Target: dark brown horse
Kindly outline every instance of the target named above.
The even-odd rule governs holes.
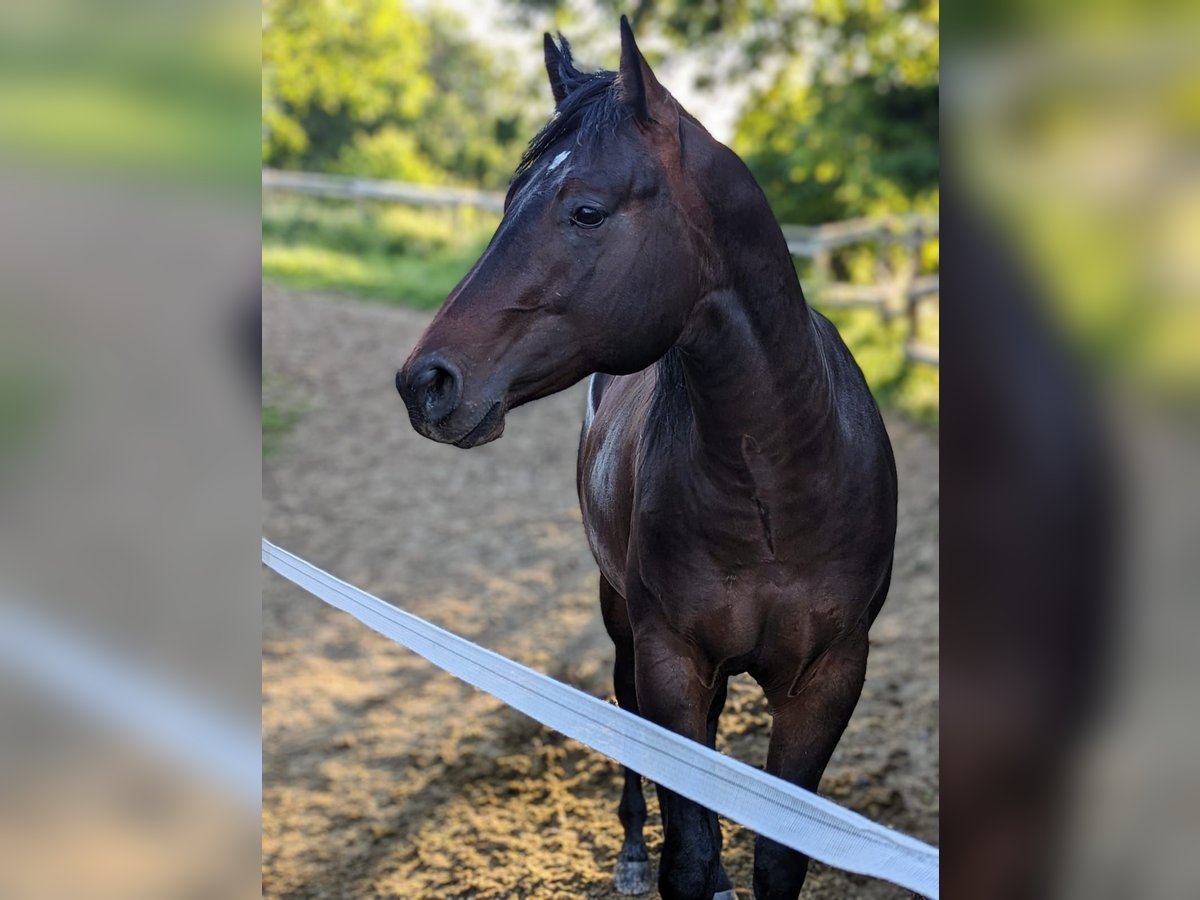
[[[582,72],[573,65],[567,43],[545,38],[546,62],[557,110],[532,142],[512,181],[502,222],[485,253],[449,297],[395,379],[415,429],[428,438],[469,448],[500,437],[507,410],[591,378],[579,454],[578,487],[588,539],[599,569],[603,620],[616,646],[615,689],[620,706],[712,747],[730,676],[747,671],[762,685],[774,717],[766,769],[814,791],[860,695],[867,660],[868,630],[889,589],[896,520],[896,479],[889,438],[861,373],[833,326],[806,305],[783,235],[754,179],[737,156],[710,136],[656,80],[623,19],[620,72]],[[715,813],[660,788],[665,834],[658,884],[663,897],[693,900],[735,896],[720,863],[721,836]],[[651,888],[643,826],[646,814],[639,775],[627,771],[619,812],[626,838],[615,869],[617,889],[633,894]],[[761,837],[755,849],[754,890],[758,898],[796,898],[805,879],[808,858]]]

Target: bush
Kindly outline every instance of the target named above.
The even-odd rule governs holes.
[[[444,180],[443,174],[421,151],[413,134],[390,125],[372,134],[360,133],[342,151],[330,170],[336,173],[378,179],[433,184]]]

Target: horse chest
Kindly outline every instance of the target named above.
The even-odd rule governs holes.
[[[624,450],[630,424],[628,408],[619,405],[597,421],[594,393],[589,389],[589,402],[584,425],[580,457],[579,485],[581,506],[588,543],[602,575],[621,595],[625,594],[625,571],[627,554],[629,510],[632,501],[628,462]]]
[[[603,576],[623,596],[627,596],[626,573],[632,543],[636,543],[642,570],[688,570],[720,568],[722,554],[737,562],[769,561],[769,549],[763,541],[756,509],[745,497],[733,502],[718,496],[716,504],[704,502],[704,493],[693,490],[694,474],[684,465],[657,457],[649,465],[645,446],[639,452],[639,428],[644,427],[634,403],[622,405],[607,404],[602,417],[590,408],[586,417],[580,456],[579,485],[583,521],[589,546]],[[639,469],[634,457],[653,470],[652,476]],[[665,572],[666,580],[676,580]]]

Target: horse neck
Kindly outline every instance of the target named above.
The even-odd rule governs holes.
[[[761,191],[740,160],[726,150],[720,179],[705,178],[721,195],[705,198],[712,225],[705,255],[706,283],[675,349],[695,428],[697,448],[706,461],[732,464],[737,470],[764,460],[775,466],[823,455],[836,435],[831,377],[818,325],[805,302],[786,241]]]

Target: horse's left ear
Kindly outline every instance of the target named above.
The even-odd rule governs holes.
[[[659,83],[636,44],[635,39],[627,18],[623,15],[620,21],[622,51],[618,77],[619,97],[631,110],[638,121],[644,123],[654,122],[670,126],[677,120],[678,110],[668,91]]]
[[[552,36],[548,32],[544,34],[544,57],[545,65],[554,98],[556,104],[561,103],[568,93],[563,76],[564,62],[562,50],[556,45]],[[566,41],[560,34],[560,38],[566,47]]]

